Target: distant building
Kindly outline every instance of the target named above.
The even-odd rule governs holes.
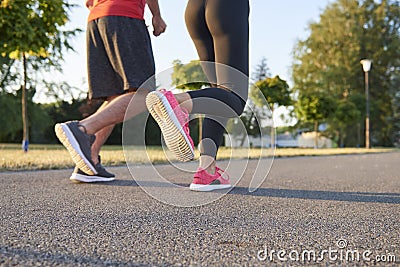
[[[293,136],[291,133],[287,132],[286,133],[277,135],[276,138],[276,146],[279,147],[298,147],[298,138],[297,140],[298,135]]]
[[[298,131],[298,133],[294,134],[287,132],[276,136],[276,147],[293,147],[310,148],[314,148],[315,142],[315,132]],[[225,134],[225,146],[230,147],[271,147],[271,135],[263,135],[262,138],[259,135],[258,137],[248,136],[243,139],[243,136]],[[319,134],[318,143],[318,148],[333,148],[333,141],[330,139]]]
[[[230,135],[226,134],[224,135],[225,141],[225,146],[228,147],[270,147],[271,145],[271,138],[269,135],[265,135],[261,138],[260,136],[256,137],[252,136],[246,136],[243,141],[243,135]]]
[[[313,148],[315,145],[315,140],[316,132],[304,132],[300,135],[299,135],[297,140],[298,142],[298,147],[309,147]],[[333,146],[333,141],[330,139],[319,134],[318,141],[318,148],[332,148]]]

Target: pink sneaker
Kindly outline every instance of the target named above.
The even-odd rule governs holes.
[[[230,181],[229,177],[225,171],[217,167],[216,168],[215,174],[209,174],[205,169],[199,168],[195,174],[194,179],[190,186],[190,189],[194,191],[210,191],[220,189],[226,189],[231,187]]]
[[[146,100],[146,105],[150,113],[158,124],[163,134],[164,139],[168,148],[173,152],[180,161],[191,161],[194,157],[194,144],[190,135],[188,122],[189,118],[188,112],[184,109],[180,107],[172,92],[164,89],[152,92],[147,95]]]

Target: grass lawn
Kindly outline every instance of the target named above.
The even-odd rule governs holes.
[[[72,168],[74,165],[66,149],[61,145],[45,145],[31,144],[29,152],[27,153],[22,152],[20,144],[0,144],[0,171],[42,170],[51,169],[55,169]],[[398,151],[397,149],[385,148],[374,148],[369,150],[362,148],[309,149],[305,148],[280,148],[275,151],[275,157],[309,156],[330,155],[373,153],[384,153]],[[262,157],[271,157],[273,153],[272,149],[265,149],[253,148],[249,149],[245,148],[234,149],[221,147],[218,157],[220,159],[239,158],[259,158],[262,152]],[[147,155],[153,163],[165,163],[167,159],[161,147],[151,147],[146,150],[136,150],[132,147],[127,150],[130,152],[137,151],[137,154],[129,153],[133,157],[128,160],[139,164],[148,162]],[[111,166],[118,166],[125,165],[126,163],[122,146],[104,146],[101,154],[104,165]]]

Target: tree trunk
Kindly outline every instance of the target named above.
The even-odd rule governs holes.
[[[315,137],[315,141],[314,148],[317,149],[318,149],[318,121],[315,121],[314,126]]]
[[[275,127],[273,119],[274,109],[273,105],[272,103],[270,109],[271,107],[272,118],[273,124],[272,122],[271,130],[270,135],[271,133],[271,148],[275,149],[276,148],[275,131]]]
[[[23,135],[22,148],[24,152],[28,152],[29,140],[29,133],[28,112],[28,107],[26,91],[27,89],[27,66],[25,53],[22,54],[23,58],[23,75],[22,96],[22,111],[23,131]]]
[[[254,116],[254,113],[252,112],[250,117],[248,121],[247,120],[247,125],[245,126],[246,130],[250,128],[251,122]],[[248,138],[248,133],[247,135],[245,134],[244,134],[241,141],[240,147],[242,147],[246,139],[247,136]],[[245,132],[247,133],[247,131]]]
[[[275,131],[275,127],[273,126],[272,125],[270,134],[271,136],[271,148],[276,148]]]
[[[341,129],[340,132],[340,140],[339,138],[340,142],[340,148],[344,148],[345,133],[344,135],[345,131],[345,129]]]

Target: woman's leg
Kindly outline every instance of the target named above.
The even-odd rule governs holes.
[[[217,61],[216,65],[211,69],[212,64],[203,65],[203,68],[211,83],[215,83],[227,89],[210,88],[177,95],[177,99],[192,113],[207,114],[203,124],[203,139],[200,145],[200,167],[208,169],[213,173],[215,169],[215,158],[223,137],[224,129],[228,118],[240,115],[244,108],[248,92],[248,20],[249,8],[248,1],[238,0],[221,0],[209,1],[189,0],[186,12],[186,19],[187,27],[198,52],[201,61]],[[216,104],[210,104],[210,100],[214,100]],[[229,5],[229,11],[226,10]]]

